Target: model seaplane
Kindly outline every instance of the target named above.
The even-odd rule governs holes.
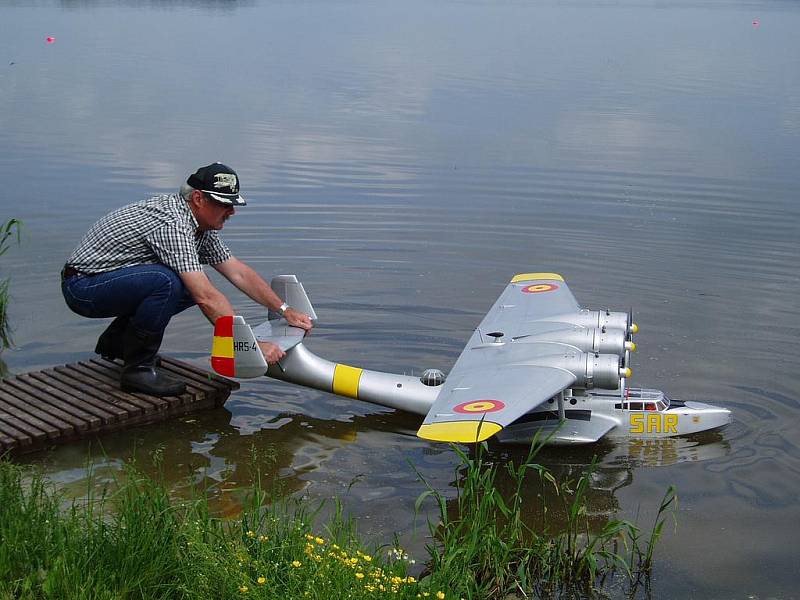
[[[470,443],[496,436],[502,442],[529,443],[537,433],[550,444],[578,444],[595,442],[604,437],[653,438],[683,435],[722,427],[730,422],[730,410],[698,402],[672,400],[659,390],[630,387],[630,356],[636,347],[632,337],[638,330],[631,313],[581,309],[561,275],[550,273],[516,274],[476,329],[447,377],[434,368],[424,371],[421,377],[384,373],[332,362],[314,355],[303,342],[304,330],[290,326],[276,313],[270,313],[267,322],[252,328],[239,316],[219,317],[215,326],[211,363],[214,370],[221,375],[239,378],[266,376],[425,416],[417,435],[428,440]],[[274,277],[270,285],[289,305],[309,315],[315,322],[317,317],[302,285],[293,274]],[[276,343],[286,353],[279,363],[267,365],[256,341]]]

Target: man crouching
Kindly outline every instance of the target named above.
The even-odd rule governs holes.
[[[81,316],[96,318],[116,317],[99,337],[95,352],[110,360],[122,358],[121,386],[123,390],[165,396],[184,393],[185,385],[159,371],[158,351],[166,328],[172,316],[196,304],[213,325],[219,316],[234,315],[231,303],[210,281],[203,271],[202,264],[209,264],[254,301],[283,315],[290,325],[309,331],[313,326],[309,316],[288,306],[259,274],[232,254],[218,233],[237,208],[247,204],[239,192],[239,179],[234,171],[220,162],[197,169],[181,188],[179,194],[162,195],[125,206],[106,215],[94,224],[68,259],[61,274],[63,295],[70,309]],[[264,342],[259,344],[267,362],[273,364],[285,354],[277,345]]]

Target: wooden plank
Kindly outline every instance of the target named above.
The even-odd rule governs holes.
[[[179,399],[181,404],[189,404],[205,398],[206,390],[200,388],[181,378],[176,378],[179,380],[187,384],[187,392],[178,396],[167,396],[161,397],[172,403],[170,399],[175,398]],[[108,362],[104,360],[92,359],[89,362],[104,370],[112,370]],[[174,375],[172,379],[176,379]]]
[[[99,381],[87,376],[74,365],[55,367],[53,370],[58,379],[86,393],[101,397],[105,394],[116,399],[114,401],[131,413],[139,413],[152,412],[158,409],[153,404],[123,392],[116,386]]]
[[[19,446],[19,442],[15,439],[5,434],[2,430],[3,423],[0,423],[0,451],[4,451],[11,450]]]
[[[164,357],[162,363],[165,367],[180,370],[191,375],[200,383],[207,385],[212,385],[219,390],[229,392],[233,389],[239,389],[240,385],[238,381],[220,376],[212,371],[205,370],[192,364],[168,357]]]
[[[76,430],[84,430],[88,428],[88,424],[84,421],[75,417],[70,413],[64,411],[60,408],[39,398],[33,397],[9,386],[4,386],[4,392],[9,395],[13,395],[17,400],[35,407],[51,416],[47,421],[62,429],[62,425],[66,425]],[[9,383],[11,379],[6,379],[3,383]]]
[[[22,381],[27,384],[33,389],[40,390],[42,394],[50,395],[90,414],[92,414],[100,418],[103,424],[111,423],[116,420],[116,416],[101,406],[97,406],[96,403],[89,398],[85,398],[73,393],[66,393],[62,390],[54,387],[45,379],[44,382],[39,379],[35,379],[29,374],[22,374],[15,377],[20,381]]]
[[[205,371],[191,364],[162,356],[162,371],[187,384],[187,392],[179,396],[159,397],[138,393],[128,393],[121,390],[119,384],[120,364],[113,362],[94,359],[15,376],[3,381],[0,387],[0,453],[7,451],[22,452],[33,451],[52,443],[164,420],[173,415],[188,414],[220,405],[228,398],[232,390],[240,388],[238,382]]]
[[[64,435],[68,435],[74,433],[74,428],[55,417],[33,405],[26,403],[12,396],[0,391],[0,407],[4,407],[4,410],[11,411],[22,420],[47,433],[49,437],[54,438]]]
[[[16,378],[11,378],[4,381],[7,386],[6,391],[16,397],[30,402],[37,399],[67,414],[71,420],[62,417],[70,423],[74,425],[80,430],[98,427],[102,422],[100,418],[57,398],[41,395],[39,391],[33,388]]]
[[[213,398],[215,406],[222,406],[230,396],[232,389],[239,389],[238,382],[231,380],[227,380],[211,373],[200,370],[191,365],[170,359],[171,360],[162,360],[162,367],[169,372],[197,381],[204,389],[208,390],[209,395]]]
[[[42,440],[46,438],[46,433],[20,420],[13,415],[3,410],[0,410],[0,428],[8,435],[18,440],[21,445],[28,445],[32,444],[34,440]]]
[[[132,412],[142,412],[140,408],[102,393],[98,393],[96,389],[87,386],[76,380],[65,381],[66,378],[52,370],[29,373],[31,377],[44,381],[62,392],[76,396],[101,407],[115,416],[115,420],[125,419]]]
[[[142,405],[147,413],[162,410],[167,410],[170,404],[158,398],[141,394],[130,394],[120,390],[118,380],[112,376],[106,375],[93,369],[85,363],[81,362],[70,365],[73,370],[85,377],[94,385],[102,385],[111,390],[115,390],[125,394],[129,398],[131,402],[136,401]]]
[[[162,367],[167,370],[192,380],[204,386],[210,386],[219,391],[230,395],[231,388],[238,389],[239,385],[238,382],[232,381],[226,382],[221,380],[218,376],[206,371],[195,370],[195,366],[167,358],[162,358]]]

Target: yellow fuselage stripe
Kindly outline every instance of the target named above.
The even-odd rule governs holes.
[[[212,347],[212,357],[231,358],[235,358],[234,354],[233,337],[226,337],[214,336]]]
[[[549,280],[565,281],[561,275],[554,273],[525,273],[523,274],[517,274],[512,278],[511,283],[516,283],[524,281]]]
[[[363,369],[341,364],[337,364],[335,368],[333,380],[332,390],[334,394],[340,395],[358,399],[358,390],[360,379]]]

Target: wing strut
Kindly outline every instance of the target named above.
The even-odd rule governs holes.
[[[558,395],[558,414],[560,422],[562,422],[566,420],[565,413],[564,402],[565,396],[565,392],[561,391]]]

